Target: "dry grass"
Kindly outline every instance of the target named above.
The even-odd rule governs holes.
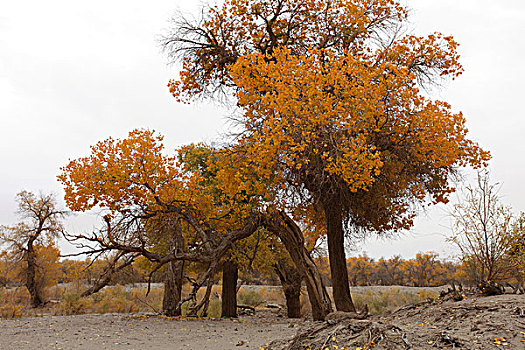
[[[44,308],[32,309],[30,306],[30,297],[27,289],[23,287],[11,289],[4,288],[0,289],[0,318],[13,318],[25,316],[60,315],[66,315],[92,313],[120,313],[151,312],[155,310],[160,310],[162,299],[163,289],[152,289],[147,297],[145,289],[133,289],[129,291],[119,285],[111,288],[106,288],[100,292],[87,297],[81,297],[75,288],[56,287],[45,291],[46,299],[50,300]]]
[[[121,286],[114,287],[105,289],[100,292],[87,297],[81,297],[77,292],[65,292],[62,297],[60,302],[51,309],[51,312],[56,315],[65,315],[89,313],[97,313],[101,314],[108,313],[124,313],[147,312],[160,310],[163,292],[161,289],[152,289],[146,297],[146,291],[142,289],[127,291]]]
[[[359,310],[363,309],[365,305],[368,305],[369,311],[370,314],[375,315],[380,314],[388,310],[392,310],[407,304],[411,304],[427,300],[429,298],[437,298],[439,294],[422,289],[418,294],[402,291],[399,288],[393,287],[387,290],[379,290],[377,291],[367,290],[363,293],[352,292],[352,297],[356,307]]]
[[[25,310],[30,308],[30,297],[28,292],[26,288],[21,287],[12,289],[2,288],[0,290],[0,318],[10,319],[20,317],[22,316]]]
[[[80,297],[79,289],[73,286],[67,287],[57,287],[46,290],[46,298],[53,301],[40,309],[31,309],[30,304],[30,299],[26,288],[22,287],[12,289],[0,288],[0,318],[15,318],[25,316],[58,315],[66,315],[92,313],[118,313],[159,312],[162,306],[163,288],[153,288],[147,296],[145,288],[125,288],[121,286],[113,286],[87,297]],[[399,288],[393,287],[389,289],[352,291],[352,296],[357,308],[362,309],[366,303],[371,314],[380,314],[387,310],[391,310],[407,304],[423,301],[430,297],[437,298],[437,293],[423,289],[417,293],[404,291]],[[240,288],[238,295],[238,304],[260,307],[266,303],[286,305],[285,299],[281,289],[273,287],[259,287],[251,286],[247,288]],[[214,286],[208,310],[208,317],[221,317],[221,301],[217,297],[221,292],[221,286]],[[311,311],[306,291],[304,287],[301,296],[301,314],[306,315]],[[182,315],[186,314],[190,303],[185,303],[182,307]],[[185,296],[189,291],[189,286],[185,286],[182,291]],[[198,298],[202,297],[205,291],[201,289],[198,294]]]

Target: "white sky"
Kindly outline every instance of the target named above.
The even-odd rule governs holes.
[[[56,180],[59,170],[68,160],[89,154],[89,146],[108,137],[125,137],[130,130],[140,127],[154,129],[165,135],[165,144],[170,148],[190,142],[213,140],[224,127],[226,111],[212,104],[180,105],[169,94],[165,84],[176,74],[176,67],[169,66],[157,43],[157,38],[169,27],[168,20],[177,9],[195,13],[201,1],[159,0],[149,2],[130,0],[93,0],[86,2],[59,0],[0,0],[0,224],[12,224],[16,222],[15,194],[22,190],[53,192],[61,197],[63,192]],[[445,100],[466,114],[471,137],[492,152],[492,179],[503,183],[501,195],[516,211],[525,210],[525,191],[521,178],[525,171],[523,157],[525,153],[523,108],[525,75],[523,65],[525,50],[525,2],[518,0],[406,0],[412,11],[411,20],[416,34],[428,34],[436,31],[453,35],[459,43],[465,74],[436,93],[434,97]],[[411,258],[419,251],[435,251],[446,257],[453,250],[444,240],[444,235],[450,233],[444,207],[431,210],[420,218],[412,231],[394,240],[382,241],[370,240],[360,248],[373,257],[400,255]],[[94,218],[78,215],[67,220],[71,231],[88,230],[95,224]]]

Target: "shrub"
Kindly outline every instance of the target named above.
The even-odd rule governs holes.
[[[407,304],[411,304],[426,300],[430,297],[436,298],[437,294],[426,290],[422,290],[417,294],[407,292],[403,292],[398,288],[391,288],[388,290],[375,292],[368,290],[364,293],[353,293],[352,297],[355,305],[358,310],[362,309],[366,305],[368,305],[370,315],[371,314],[379,314],[389,310],[395,309]]]
[[[211,299],[208,308],[208,317],[216,318],[220,318],[221,316],[222,308],[221,304],[221,300],[217,299]]]
[[[64,315],[82,314],[86,312],[88,304],[86,301],[87,298],[83,298],[77,293],[67,293],[63,295],[62,301],[58,304],[56,309],[57,313]]]
[[[251,306],[255,307],[259,306],[265,302],[264,298],[261,295],[254,291],[248,291],[240,290],[237,297],[238,303],[238,304]]]
[[[22,306],[20,305],[15,304],[15,305],[9,303],[4,305],[0,306],[0,318],[7,319],[9,319],[21,317],[22,313]]]

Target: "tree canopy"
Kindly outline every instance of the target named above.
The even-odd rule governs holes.
[[[242,150],[249,165],[258,175],[289,191],[276,203],[286,208],[312,205],[323,214],[327,232],[335,300],[339,310],[353,311],[344,261],[343,236],[345,230],[356,229],[383,232],[410,228],[418,206],[427,202],[445,202],[453,189],[448,180],[461,165],[481,166],[489,159],[489,154],[468,138],[464,115],[454,112],[448,103],[428,98],[421,90],[434,83],[459,76],[463,71],[457,51],[458,43],[450,36],[434,33],[425,37],[402,33],[407,26],[408,10],[398,0],[322,0],[232,0],[209,8],[200,20],[190,21],[182,17],[176,19],[173,33],[165,39],[165,46],[172,57],[182,59],[183,65],[179,79],[169,82],[170,91],[178,100],[187,102],[200,97],[215,97],[218,90],[234,96],[241,111],[237,119],[243,130],[233,143],[236,150]]]

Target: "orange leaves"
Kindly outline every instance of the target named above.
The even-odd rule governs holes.
[[[380,61],[388,62],[392,62],[395,67],[402,67],[415,74],[413,78],[417,78],[420,83],[431,82],[436,77],[441,77],[448,76],[453,79],[462,74],[463,68],[459,61],[460,56],[457,51],[459,44],[454,40],[452,36],[446,36],[437,32],[425,37],[420,37],[408,35],[394,42],[390,45],[377,51],[376,54]]]
[[[453,38],[436,32],[425,37],[401,36],[397,30],[407,25],[407,9],[397,0],[228,0],[221,6],[212,7],[200,23],[187,24],[168,40],[168,47],[184,59],[180,80],[170,83],[172,93],[186,101],[201,96],[211,97],[220,87],[234,93],[243,112],[240,121],[244,130],[235,147],[245,152],[244,160],[263,183],[274,186],[284,205],[303,201],[306,192],[309,201],[324,199],[330,192],[351,212],[356,225],[379,231],[410,228],[415,213],[415,205],[430,199],[433,203],[445,202],[452,190],[447,179],[456,167],[468,165],[477,167],[485,163],[491,156],[468,138],[464,115],[453,112],[449,104],[429,99],[420,92],[420,87],[448,77],[453,79],[463,72],[457,50],[458,44]],[[295,202],[289,198],[290,191],[303,198]],[[232,181],[239,183],[242,177],[230,175]]]
[[[392,28],[403,23],[407,17],[407,11],[398,1],[388,0],[365,1],[361,0],[232,0],[220,5],[213,6],[203,13],[202,21],[193,22],[183,18],[175,19],[178,24],[173,34],[164,40],[170,55],[182,59],[183,67],[178,81],[169,81],[170,92],[179,100],[186,101],[194,97],[211,95],[222,86],[231,86],[231,78],[227,70],[241,57],[247,57],[254,52],[264,56],[271,55],[276,48],[288,48],[296,55],[303,55],[312,48],[337,52],[347,51],[357,56],[361,56],[370,49],[371,41],[376,40],[379,33],[387,32]]]
[[[414,259],[401,259],[399,255],[388,259],[381,258],[377,260],[372,259],[366,255],[347,258],[347,264],[348,272],[352,285],[394,285],[417,286],[421,287],[426,286],[437,286],[445,284],[449,281],[454,279],[455,274],[461,269],[460,265],[450,262],[440,260],[438,254],[433,252],[418,253]]]
[[[120,211],[132,205],[143,205],[154,203],[156,197],[171,196],[181,187],[181,177],[174,158],[163,155],[162,136],[156,135],[153,131],[139,130],[132,130],[126,139],[116,140],[109,138],[92,146],[90,156],[71,161],[68,165],[62,168],[62,174],[58,176],[59,181],[63,183],[66,193],[65,198],[67,204],[72,210],[83,211],[91,209],[96,206],[105,207],[113,211]]]
[[[286,166],[302,172],[316,173],[323,171],[342,177],[350,187],[357,189],[368,183],[372,175],[382,165],[375,148],[370,148],[360,131],[373,121],[378,109],[378,105],[363,86],[367,84],[361,80],[370,80],[373,76],[364,65],[349,56],[339,58],[327,52],[312,49],[307,56],[295,56],[285,49],[276,49],[271,61],[267,63],[263,55],[253,54],[246,58],[240,58],[231,70],[232,80],[241,88],[238,94],[240,106],[246,108],[245,125],[250,135],[241,141],[246,150],[251,151],[253,156],[262,154],[267,165],[279,160]],[[319,61],[322,54],[325,63]],[[352,74],[350,81],[347,77]]]
[[[445,175],[444,170],[456,165],[480,166],[490,155],[466,138],[465,120],[461,114],[453,114],[448,103],[423,98],[416,87],[406,82],[413,80],[413,74],[406,68],[394,69],[393,63],[383,63],[373,67],[350,54],[336,55],[329,51],[310,49],[306,55],[293,55],[288,49],[275,49],[271,57],[256,53],[240,58],[230,71],[231,78],[239,88],[238,95],[239,105],[245,109],[244,125],[247,130],[240,143],[260,167],[272,167],[276,172],[292,174],[294,181],[314,191],[320,183],[326,183],[326,176],[335,178],[352,192],[366,190],[385,170],[396,172],[382,176],[399,184],[399,191],[409,190],[412,198],[422,201],[430,191],[435,200],[445,202],[447,194],[451,192],[444,177],[430,186],[410,177],[402,181],[407,162],[412,168],[424,164],[428,171]],[[393,163],[385,168],[385,163]]]

